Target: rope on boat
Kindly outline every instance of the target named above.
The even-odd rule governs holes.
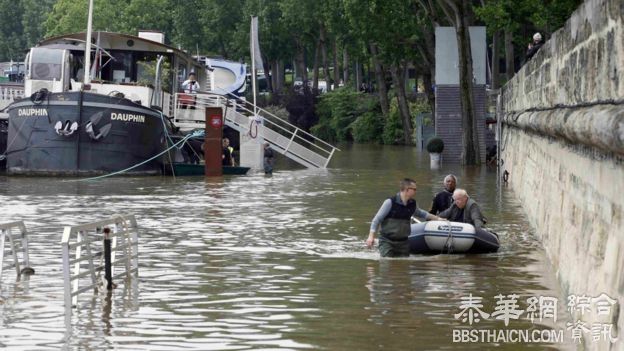
[[[97,180],[121,174],[140,166],[153,160],[161,156],[166,153],[175,148],[179,145],[185,143],[188,139],[202,135],[203,135],[203,130],[199,130],[186,135],[186,136],[168,148],[154,156],[146,160],[125,169],[111,173],[95,177],[73,180],[68,181],[88,181]]]
[[[20,134],[20,132],[24,126],[24,125],[27,120],[28,119],[24,118],[15,135],[11,141],[8,144],[3,154],[0,154],[0,161],[6,159],[9,148],[10,148],[16,139],[18,134]],[[8,129],[7,130],[7,137],[8,135]],[[8,128],[8,124],[7,127]]]
[[[441,253],[444,253],[445,248],[446,249],[448,254],[451,254],[453,251],[453,238],[452,227],[451,223],[447,218],[446,220],[448,228],[448,235],[444,245]]]

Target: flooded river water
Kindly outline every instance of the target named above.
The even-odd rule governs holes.
[[[20,350],[72,349],[91,350],[115,349],[122,350],[303,350],[470,350],[569,349],[571,344],[541,340],[476,342],[457,338],[462,329],[563,330],[567,340],[565,298],[558,287],[556,276],[511,190],[504,188],[497,192],[495,170],[443,165],[443,170],[430,171],[428,155],[409,148],[349,145],[336,155],[331,169],[318,171],[292,169],[280,159],[273,177],[260,174],[205,180],[201,177],[171,178],[152,177],[112,178],[85,183],[59,179],[0,176],[0,223],[24,219],[30,233],[30,261],[37,274],[16,283],[15,271],[4,268],[0,290],[0,348]],[[376,250],[368,250],[364,245],[371,219],[384,199],[396,193],[399,179],[412,176],[418,183],[417,201],[422,208],[428,208],[434,193],[439,191],[445,174],[456,173],[461,186],[480,203],[492,229],[501,235],[501,251],[495,254],[468,256],[464,255],[414,256],[404,259],[380,259]],[[139,275],[136,287],[121,285],[114,291],[110,303],[89,291],[81,294],[69,326],[64,323],[63,283],[60,241],[64,226],[103,219],[114,214],[135,214],[139,225]],[[543,296],[558,299],[557,318],[529,321],[527,298]],[[482,297],[482,310],[492,315],[470,325],[461,313],[462,297]],[[494,318],[498,299],[518,294],[518,309],[526,311],[517,319],[505,320]]]

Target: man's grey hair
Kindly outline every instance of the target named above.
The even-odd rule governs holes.
[[[446,180],[452,178],[457,184],[457,179],[455,175],[451,174],[449,174],[444,178],[444,182],[448,181]]]

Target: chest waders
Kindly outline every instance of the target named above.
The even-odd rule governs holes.
[[[379,249],[381,257],[396,257],[409,256],[409,250],[408,237],[410,233],[410,220],[416,209],[416,202],[412,199],[408,200],[406,205],[402,204],[400,198],[396,196],[391,199],[392,207],[389,213],[384,219],[381,224],[379,243]]]

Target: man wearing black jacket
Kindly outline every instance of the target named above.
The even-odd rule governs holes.
[[[530,60],[544,44],[543,39],[540,33],[538,32],[533,35],[533,42],[528,45],[528,49],[526,55],[526,61]]]
[[[454,191],[456,187],[457,179],[453,174],[450,174],[445,177],[443,182],[444,188],[441,192],[437,193],[433,199],[431,208],[429,213],[436,215],[441,212],[449,208],[453,201],[452,197]]]
[[[439,214],[439,217],[447,219],[454,222],[460,222],[472,224],[475,228],[480,229],[487,222],[480,209],[479,205],[474,200],[470,199],[467,193],[464,189],[456,189],[453,194],[453,199],[454,201],[451,207]]]

